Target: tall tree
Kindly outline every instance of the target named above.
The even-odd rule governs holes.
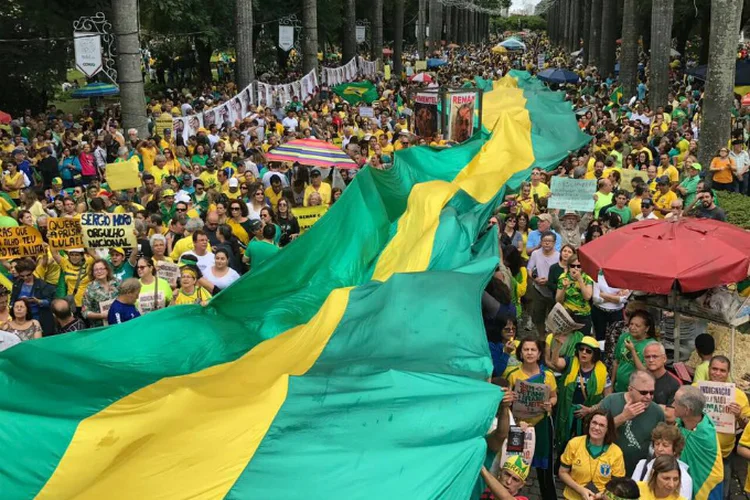
[[[429,0],[429,52],[431,53],[438,49],[440,37],[440,29],[438,25],[440,15],[439,17],[438,11],[442,9],[442,5],[439,0]]]
[[[427,0],[419,0],[418,3],[417,30],[417,48],[420,59],[424,59],[425,47],[425,31],[427,11]]]
[[[712,0],[711,7],[708,69],[703,104],[703,119],[699,150],[699,159],[703,165],[708,166],[719,148],[726,145],[730,137],[731,113],[733,103],[737,46],[743,0]],[[649,90],[653,92],[653,83]]]
[[[653,109],[661,105],[666,105],[669,88],[669,62],[671,46],[674,5],[674,0],[652,0],[650,56],[649,106]]]
[[[243,89],[255,79],[253,47],[253,10],[252,0],[236,0],[235,9],[235,18],[237,65],[236,64],[237,71],[236,78],[239,88]]]
[[[302,13],[303,29],[302,51],[303,55],[302,61],[303,65],[303,72],[307,73],[317,68],[318,61],[317,57],[318,49],[318,32],[317,9],[317,0],[303,0],[303,9]]]
[[[453,14],[454,8],[450,6],[445,6],[445,24],[446,34],[445,38],[447,43],[454,43],[453,20]]]
[[[405,0],[394,0],[395,6],[394,35],[393,60],[394,63],[393,74],[400,81],[402,70],[402,54],[404,34],[404,4]]]
[[[569,43],[570,23],[569,10],[570,0],[560,0],[562,30],[561,31],[562,37],[560,45],[567,50]]]
[[[356,29],[356,0],[344,0],[344,21],[342,55],[342,62],[348,62],[357,54]]]
[[[622,42],[620,56],[620,67],[619,78],[623,88],[623,96],[628,99],[635,95],[637,90],[638,40],[638,30],[636,20],[636,8],[637,4],[636,0],[624,0],[624,5],[622,27]]]
[[[591,34],[590,36],[591,16],[591,6],[592,0],[585,0],[584,2],[582,16],[583,14],[583,42],[584,40],[583,49],[584,63],[588,65],[590,53],[590,42]]]
[[[383,0],[372,0],[372,5],[373,13],[371,25],[372,25],[372,59],[378,61],[378,66],[379,68],[383,57]]]
[[[580,48],[581,24],[581,4],[582,0],[572,0],[573,4],[572,9],[572,16],[573,20],[572,31],[572,42],[570,47],[571,51],[578,51]]]
[[[140,48],[137,0],[113,0],[112,4],[113,14],[113,26],[116,37],[118,54],[117,58],[118,82],[120,89],[120,99],[124,130],[135,128],[138,132],[138,137],[145,138],[149,135],[146,113],[146,104],[144,86],[141,70]]]
[[[599,56],[600,50],[602,27],[601,29],[602,11],[602,0],[591,0],[591,16],[590,27],[589,56],[588,63],[594,66],[598,66],[600,62]]]
[[[599,73],[605,78],[614,74],[616,43],[617,17],[617,0],[602,0],[601,37],[599,57]]]

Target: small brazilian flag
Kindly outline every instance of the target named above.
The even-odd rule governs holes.
[[[362,102],[369,104],[378,99],[378,94],[375,85],[369,81],[365,81],[359,82],[344,83],[333,87],[331,90],[352,105]]]
[[[623,91],[622,86],[619,86],[613,90],[610,96],[610,102],[616,104],[620,104],[620,102],[623,96]]]

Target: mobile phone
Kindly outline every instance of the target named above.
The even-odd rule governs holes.
[[[523,452],[524,446],[525,437],[525,433],[520,427],[516,426],[511,426],[509,430],[506,448],[507,452],[514,452],[519,453]]]
[[[538,194],[535,193],[533,196],[534,203],[537,205],[539,204],[539,198]]]

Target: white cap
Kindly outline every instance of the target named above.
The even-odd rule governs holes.
[[[229,187],[235,188],[239,186],[239,182],[238,179],[234,178],[230,178],[228,182]]]

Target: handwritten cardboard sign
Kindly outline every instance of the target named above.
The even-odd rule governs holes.
[[[83,234],[83,240],[86,247],[93,248],[137,247],[133,215],[129,214],[94,213],[88,212],[81,214],[81,226]]]
[[[727,383],[704,381],[700,381],[698,386],[706,399],[706,403],[704,411],[712,420],[716,428],[717,432],[730,434],[734,434],[736,424],[734,414],[730,413],[728,409],[729,404],[735,402],[735,384],[731,383]]]
[[[169,282],[170,286],[175,287],[177,283],[177,280],[180,276],[180,269],[178,265],[170,262],[160,261],[156,261],[155,263],[157,271],[157,277],[165,280]]]
[[[548,208],[580,211],[585,212],[593,211],[594,207],[594,202],[593,195],[596,191],[596,180],[576,179],[554,176],[551,182],[551,191],[552,195],[548,201]]]
[[[99,312],[104,314],[107,315],[113,303],[116,299],[114,299],[114,298],[109,300],[100,302],[99,305]],[[104,325],[108,325],[109,324],[107,319],[106,318],[102,321],[104,321]]]
[[[84,247],[82,231],[80,221],[74,218],[48,218],[47,240],[50,246],[55,249],[68,249]]]
[[[292,212],[297,219],[300,229],[300,233],[304,233],[327,212],[327,207],[323,206],[313,206],[311,207],[297,207],[292,209]]]
[[[42,237],[38,230],[31,226],[19,226],[15,227],[4,227],[0,228],[0,259],[12,259],[26,257],[35,257],[45,252],[44,242]]]
[[[550,389],[546,384],[540,383],[532,383],[522,380],[518,380],[515,385],[514,390],[517,399],[513,402],[512,411],[515,418],[523,420],[537,416],[544,413],[543,403],[549,399],[550,395]]]

